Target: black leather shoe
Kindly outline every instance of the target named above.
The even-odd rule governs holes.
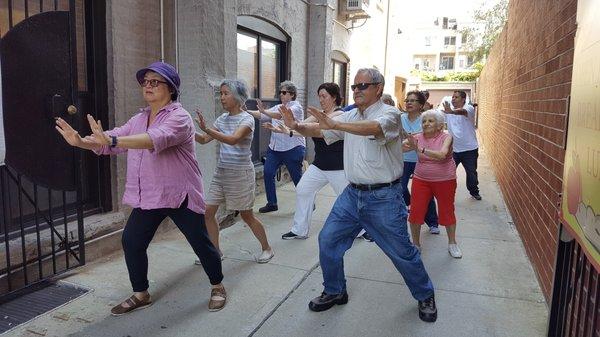
[[[348,295],[346,291],[342,292],[344,293],[331,295],[324,292],[318,297],[315,298],[309,302],[309,309],[312,311],[318,312],[327,310],[337,304],[340,305],[346,304],[348,301]]]
[[[471,194],[472,197],[477,200],[482,200],[482,198],[479,193],[475,193],[477,194]]]
[[[418,301],[419,317],[422,320],[426,322],[435,322],[437,319],[437,310],[434,297],[433,295],[427,299],[423,301]]]
[[[266,213],[276,211],[278,210],[278,206],[276,205],[272,205],[268,204],[263,207],[259,208],[259,213]]]

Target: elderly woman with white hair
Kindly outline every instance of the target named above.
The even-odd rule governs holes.
[[[242,219],[250,228],[262,246],[262,254],[256,258],[258,263],[268,263],[274,255],[273,251],[270,246],[262,223],[254,216],[253,211],[255,196],[255,176],[254,165],[251,159],[251,147],[255,122],[253,116],[242,108],[248,97],[246,85],[238,80],[224,80],[220,86],[220,100],[223,107],[226,112],[219,116],[212,127],[207,126],[201,111],[196,110],[198,116],[196,120],[204,134],[196,133],[195,140],[203,145],[215,139],[220,143],[218,160],[206,201],[206,224],[211,241],[219,251],[219,227],[215,216],[220,204],[224,204],[227,209],[233,211],[239,211]]]
[[[434,196],[438,203],[438,210],[439,224],[445,227],[448,237],[448,253],[455,258],[462,258],[462,253],[456,241],[456,219],[454,211],[454,206],[456,186],[456,167],[452,155],[452,136],[444,131],[444,114],[436,110],[428,110],[421,115],[422,123],[422,133],[409,136],[404,145],[404,151],[416,150],[418,159],[413,176],[411,195],[411,210],[408,220],[410,224],[414,244],[420,249],[420,227],[424,222],[424,218],[430,201]]]

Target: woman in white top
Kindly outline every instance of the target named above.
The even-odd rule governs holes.
[[[315,159],[302,176],[296,188],[296,209],[292,226],[290,231],[282,235],[282,239],[286,240],[295,239],[307,239],[311,222],[316,194],[329,183],[339,196],[348,184],[344,171],[343,154],[344,141],[340,140],[328,145],[322,138],[315,137],[313,140],[315,144]],[[319,86],[317,91],[321,107],[328,116],[332,118],[344,112],[339,106],[342,100],[339,86],[334,83],[324,83]],[[270,123],[264,123],[265,127],[275,132],[293,135],[288,128],[281,124],[275,126]],[[310,116],[303,122],[317,122],[316,118]]]
[[[215,139],[220,142],[219,147],[219,156],[213,179],[210,185],[206,203],[206,224],[210,238],[216,248],[220,251],[219,242],[219,227],[215,216],[220,204],[224,203],[227,209],[233,211],[239,211],[242,219],[250,228],[261,245],[262,253],[257,259],[257,263],[265,263],[270,261],[274,254],[268,242],[263,225],[253,214],[253,208],[255,196],[255,177],[254,166],[251,159],[251,149],[254,127],[254,116],[241,109],[248,97],[246,85],[242,82],[237,80],[224,80],[220,87],[220,98],[223,108],[227,111],[217,118],[212,128],[208,127],[201,112],[196,110],[198,117],[196,121],[204,134],[196,133],[195,140],[201,144],[205,144]]]

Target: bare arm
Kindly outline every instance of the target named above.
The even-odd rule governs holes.
[[[444,106],[443,112],[447,114],[451,114],[458,115],[467,116],[468,118],[468,113],[466,109],[462,108],[456,109],[452,109],[449,103],[447,102],[443,102],[443,108]]]
[[[250,134],[252,131],[249,127],[243,126],[236,129],[235,133],[232,135],[227,135],[213,128],[207,128],[204,130],[208,136],[220,142],[230,145],[235,145]]]
[[[139,134],[126,136],[117,137],[117,147],[121,148],[132,149],[153,149],[154,145],[150,136],[146,133]]]
[[[452,136],[449,135],[444,141],[440,150],[437,151],[423,148],[422,147],[419,151],[428,157],[435,160],[444,160],[447,156],[450,150],[452,142],[453,141]]]
[[[195,132],[195,136],[194,137],[196,142],[201,143],[199,144],[204,144],[208,143],[213,140],[213,138],[206,134],[202,134],[198,132]]]
[[[148,133],[143,133],[139,134],[131,135],[117,137],[117,142],[116,146],[120,148],[129,149],[154,149],[154,145]],[[100,120],[97,121],[93,119],[91,115],[88,115],[88,120],[91,129],[93,133],[93,137],[99,144],[104,145],[111,145],[112,141],[111,137],[104,133]]]
[[[264,115],[273,119],[281,119],[282,117],[280,113],[267,110],[261,100],[257,99],[257,106],[258,110],[245,110],[247,111],[255,118],[260,120],[262,116],[260,115]]]

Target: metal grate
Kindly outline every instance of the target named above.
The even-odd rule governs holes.
[[[24,294],[20,294],[13,299],[0,304],[0,333],[3,333],[38,316],[50,311],[83,295],[89,291],[89,289],[63,282],[44,281],[31,288],[27,288],[28,292]]]

